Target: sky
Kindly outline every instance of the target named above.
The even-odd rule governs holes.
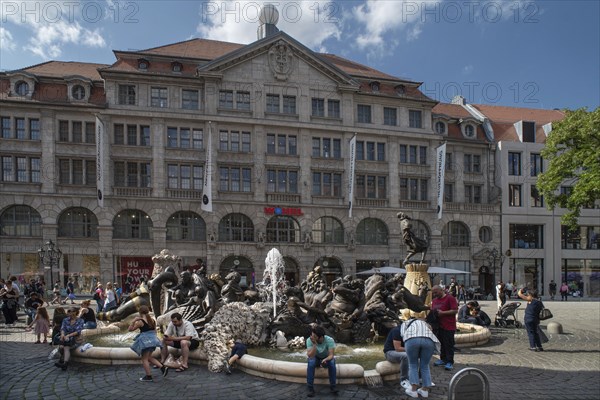
[[[454,95],[461,94],[469,103],[550,109],[587,107],[590,111],[600,106],[600,0],[391,0],[311,1],[268,1],[280,10],[277,27],[315,51],[332,53],[369,66],[391,75],[423,83],[421,89],[426,95],[443,102],[450,102]],[[257,39],[258,11],[264,1],[130,1],[122,0],[70,1],[0,1],[0,70],[18,69],[50,60],[89,62],[111,64],[115,61],[113,50],[141,50],[195,38],[204,38],[249,44]]]

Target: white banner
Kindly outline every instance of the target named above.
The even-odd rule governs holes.
[[[204,169],[203,196],[202,196],[201,209],[207,212],[213,212],[212,195],[212,126],[209,121],[209,128],[207,144],[206,149],[206,161]]]
[[[444,198],[444,188],[445,174],[446,152],[446,142],[436,149],[436,166],[437,188],[437,215],[438,219],[442,219],[442,213]]]
[[[102,208],[104,207],[104,176],[105,172],[104,165],[104,139],[105,131],[104,124],[97,115],[96,117],[96,160],[97,190],[97,194],[98,206]]]
[[[350,160],[348,182],[349,214],[349,218],[352,218],[352,211],[354,196],[355,172],[356,148],[356,140],[357,136],[356,133],[352,139],[351,138],[350,145]]]

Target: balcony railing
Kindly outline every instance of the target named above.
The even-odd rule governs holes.
[[[483,212],[490,213],[499,212],[498,206],[491,204],[466,203],[462,203],[452,202],[454,203],[444,202],[444,209],[450,211],[456,211],[479,212]]]
[[[147,188],[127,187],[114,187],[114,192],[116,196],[131,197],[151,197],[152,192],[152,188]]]
[[[388,199],[381,199],[363,198],[360,198],[356,199],[356,206],[371,207],[379,207],[379,208],[388,206]]]
[[[400,208],[405,209],[429,209],[430,207],[430,202],[428,201],[419,201],[401,200],[400,203]]]
[[[193,200],[202,198],[202,191],[198,190],[188,189],[166,189],[166,193],[168,198],[187,199],[191,199]]]
[[[269,204],[286,203],[294,203],[299,204],[300,202],[300,196],[299,194],[277,193],[267,193],[267,202],[269,202]]]

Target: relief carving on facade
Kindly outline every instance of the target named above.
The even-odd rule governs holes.
[[[271,47],[268,53],[269,66],[274,75],[277,80],[286,81],[291,73],[293,65],[292,61],[294,57],[290,48],[284,41],[280,40]]]

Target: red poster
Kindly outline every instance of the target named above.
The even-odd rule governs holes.
[[[147,281],[150,279],[153,268],[153,263],[151,257],[121,257],[121,282],[124,293],[128,293],[136,289],[140,283],[142,276]]]

